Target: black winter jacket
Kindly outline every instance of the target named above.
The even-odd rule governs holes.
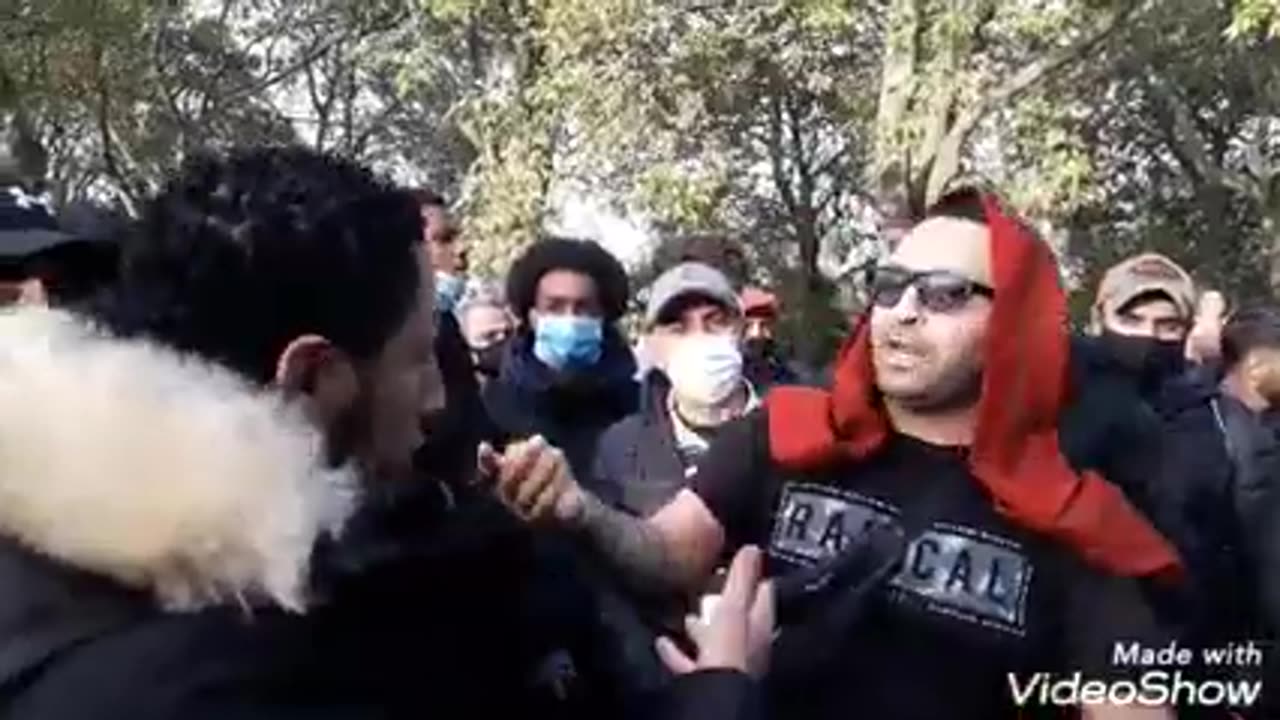
[[[609,428],[601,437],[587,488],[606,501],[639,517],[647,517],[671,500],[686,483],[686,467],[679,454],[669,413],[665,410],[670,384],[661,371],[653,370],[645,375],[639,411]]]
[[[540,574],[561,567],[495,504],[433,491],[394,499],[368,494],[359,513],[352,517],[354,475],[323,464],[320,439],[300,414],[280,413],[278,400],[214,371],[132,343],[100,337],[58,313],[25,310],[0,316],[0,384],[10,402],[0,403],[0,444],[7,448],[0,476],[0,632],[0,717],[16,720],[281,720],[292,718],[616,717],[607,685],[586,684],[607,648],[558,617],[583,611],[561,582],[545,593]],[[741,677],[703,672],[680,683],[666,699],[694,704],[645,706],[652,713],[750,711],[751,684]]]
[[[446,407],[434,416],[424,419],[426,441],[415,457],[415,466],[427,470],[431,477],[457,485],[465,485],[474,478],[477,447],[481,441],[494,441],[498,433],[487,414],[476,377],[471,355],[456,318],[452,313],[440,313],[435,353],[446,392]]]
[[[1104,347],[1094,338],[1072,337],[1070,374],[1074,397],[1063,413],[1060,433],[1064,451],[1068,457],[1088,457],[1096,466],[1109,468],[1107,479],[1121,489],[1130,501],[1160,528],[1172,512],[1158,487],[1159,470],[1162,463],[1163,441],[1160,415],[1141,395],[1136,379],[1113,362]]]
[[[1258,637],[1261,620],[1259,602],[1266,603],[1265,589],[1277,566],[1268,562],[1267,532],[1274,512],[1270,507],[1280,475],[1280,444],[1272,431],[1252,411],[1237,400],[1215,388],[1207,387],[1181,407],[1170,406],[1165,428],[1167,446],[1163,489],[1173,500],[1179,522],[1171,533],[1192,573],[1196,598],[1197,625],[1211,642],[1231,637]]]
[[[570,717],[749,718],[759,711],[753,684],[736,674],[700,673],[679,681],[641,715],[622,705],[593,708],[555,703],[533,683],[549,679],[526,674],[531,669],[555,673],[556,666],[528,668],[517,663],[530,639],[519,628],[535,618],[510,614],[512,598],[492,598],[494,578],[469,577],[450,561],[446,587],[437,587],[437,601],[415,608],[421,616],[398,626],[408,609],[383,596],[362,611],[348,601],[296,615],[269,608],[216,607],[188,614],[159,611],[149,599],[44,560],[6,541],[0,547],[0,579],[9,591],[0,606],[0,716],[17,720],[242,720],[511,717],[536,719]]]

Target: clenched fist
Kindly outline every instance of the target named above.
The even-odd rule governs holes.
[[[528,440],[512,443],[500,455],[487,443],[480,445],[478,460],[481,473],[493,483],[493,490],[498,499],[520,517],[529,522],[543,524],[569,524],[581,513],[583,505],[583,492],[575,479],[563,452],[547,443],[541,436],[534,436]]]
[[[1197,363],[1205,363],[1217,360],[1221,355],[1221,336],[1226,314],[1226,303],[1222,294],[1216,291],[1207,291],[1200,299],[1192,327],[1186,339],[1186,358]]]

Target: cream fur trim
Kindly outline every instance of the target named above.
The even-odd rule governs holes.
[[[42,554],[134,587],[151,590],[164,607],[182,610],[265,597],[286,608],[300,611],[305,605],[309,557],[317,536],[338,530],[352,509],[356,486],[352,472],[325,467],[321,435],[275,393],[256,389],[228,370],[140,341],[114,339],[65,312],[27,308],[0,312],[0,531]]]

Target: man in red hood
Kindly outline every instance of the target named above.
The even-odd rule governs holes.
[[[1177,575],[1181,566],[1173,550],[1103,477],[1107,469],[1087,457],[1070,457],[1059,447],[1059,417],[1070,399],[1065,302],[1052,252],[991,198],[965,191],[948,197],[910,231],[873,277],[871,310],[842,351],[831,391],[793,388],[771,392],[763,410],[720,432],[687,489],[644,522],[629,520],[580,489],[558,453],[536,438],[491,461],[499,496],[521,515],[574,528],[639,586],[703,591],[725,549],[751,543],[766,546],[784,620],[780,643],[800,637],[778,660],[823,657],[819,666],[775,668],[774,716],[793,718],[987,719],[1020,717],[1019,705],[1080,704],[1093,719],[1169,717],[1158,690],[1144,696],[1147,706],[1093,696],[1057,700],[1040,690],[1078,671],[1084,681],[1125,679],[1135,668],[1115,668],[1117,642],[1155,643],[1161,637],[1137,587],[1139,578]],[[862,594],[833,587],[849,580],[832,569],[889,527],[904,535],[875,591]],[[781,595],[795,577],[807,578],[790,614]],[[835,612],[828,606],[857,601],[856,612]]]

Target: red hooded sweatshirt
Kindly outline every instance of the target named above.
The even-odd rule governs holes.
[[[1059,449],[1057,423],[1067,395],[1069,351],[1065,298],[1051,250],[1001,209],[994,197],[982,198],[990,235],[994,290],[976,432],[969,456],[970,472],[992,497],[997,510],[1025,528],[1056,538],[1076,551],[1085,561],[1105,571],[1122,576],[1176,576],[1182,569],[1175,550],[1127,501],[1121,492],[1094,472],[1073,470]],[[812,470],[836,462],[861,459],[877,451],[892,432],[874,387],[868,323],[862,321],[840,353],[831,391],[802,388],[777,388],[767,399],[771,453],[775,462],[789,470]]]

